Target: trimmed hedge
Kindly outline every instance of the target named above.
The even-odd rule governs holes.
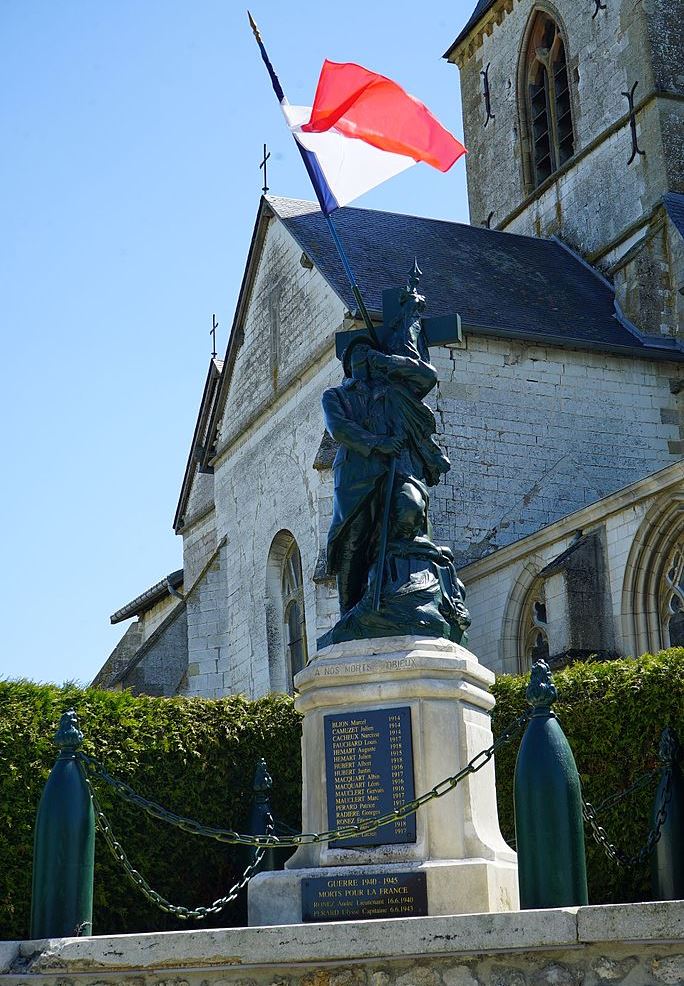
[[[300,720],[288,696],[272,696],[253,703],[239,696],[217,700],[135,697],[129,694],[0,680],[0,939],[29,937],[33,825],[40,794],[57,753],[51,740],[62,712],[74,706],[85,738],[84,749],[142,794],[179,813],[189,815],[209,824],[245,829],[251,803],[253,774],[258,759],[264,755],[274,778],[273,803],[275,817],[291,826],[299,827],[301,789]],[[575,755],[587,799],[595,804],[629,786],[643,771],[656,766],[660,730],[670,723],[684,739],[684,649],[674,649],[638,659],[603,663],[579,663],[554,675],[559,697],[555,707]],[[175,903],[205,905],[224,894],[244,868],[246,850],[191,836],[154,820],[112,796],[108,788],[96,782],[102,805],[132,862],[158,891]],[[94,932],[100,934],[246,924],[246,895],[212,919],[202,922],[178,922],[149,904],[129,882],[99,836],[96,842]],[[650,898],[648,865],[625,871],[610,862],[587,834],[588,865],[591,903],[607,903]],[[631,854],[643,844],[649,826],[654,787],[627,799],[601,819],[611,839]],[[497,753],[497,786],[501,828],[510,842],[514,836],[512,790],[517,741]],[[493,688],[498,702],[493,718],[495,736],[525,708],[526,677],[500,677]]]
[[[655,655],[645,654],[641,658],[608,662],[577,663],[553,675],[559,698],[554,707],[574,754],[586,799],[596,807],[602,800],[628,788],[640,774],[659,765],[657,754],[662,728],[671,724],[684,742],[684,648],[674,648]],[[628,870],[610,861],[585,828],[590,903],[612,903],[651,899],[649,863]],[[598,818],[611,841],[632,856],[643,846],[650,826],[655,784],[629,797]],[[497,792],[501,830],[509,843],[514,839],[513,784],[515,761],[520,743],[519,739],[503,748],[496,756]],[[498,703],[492,718],[495,735],[526,708],[525,691],[529,676],[500,676],[492,688]]]
[[[42,790],[57,753],[52,740],[61,712],[75,707],[85,739],[83,749],[103,763],[112,774],[130,783],[135,790],[176,812],[194,817],[207,824],[246,829],[251,803],[254,769],[262,755],[275,779],[272,806],[277,818],[296,828],[300,823],[301,776],[300,759],[300,719],[289,696],[275,696],[253,702],[237,696],[218,700],[136,697],[129,693],[41,685],[25,681],[0,681],[0,939],[20,939],[29,937],[33,830],[35,815]],[[152,819],[113,796],[109,788],[97,780],[98,795],[115,832],[133,864],[157,890],[173,902],[190,906],[205,905],[224,895],[245,867],[248,850],[189,835]],[[203,922],[179,922],[154,907],[132,886],[99,835],[96,840],[94,934],[98,934],[246,924],[246,894],[218,915]]]

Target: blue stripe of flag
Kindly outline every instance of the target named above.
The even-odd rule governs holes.
[[[339,204],[329,186],[315,154],[301,146],[295,137],[295,142],[301,155],[323,213],[327,215],[339,208]],[[282,87],[262,42],[259,36],[256,36],[261,55],[269,74],[276,96],[281,104],[286,100]]]

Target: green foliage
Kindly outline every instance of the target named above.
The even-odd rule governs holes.
[[[85,738],[84,749],[137,791],[170,809],[208,824],[247,830],[255,764],[264,755],[274,780],[273,807],[276,818],[298,829],[301,791],[300,720],[288,696],[273,696],[253,703],[239,696],[217,700],[135,697],[129,693],[0,681],[0,938],[27,938],[29,931],[33,825],[42,789],[57,753],[51,740],[62,712],[74,706]],[[587,800],[595,804],[630,786],[639,775],[656,765],[660,732],[669,723],[684,738],[684,649],[674,649],[638,659],[603,663],[579,663],[554,675],[559,697],[555,709],[574,752]],[[224,894],[246,866],[246,850],[191,836],[154,820],[117,799],[104,784],[96,782],[102,805],[132,862],[161,894],[178,904],[205,905]],[[94,932],[100,934],[245,924],[245,895],[219,915],[205,922],[180,923],[149,904],[127,879],[98,836],[96,853]],[[631,871],[614,866],[587,834],[590,901],[595,904],[650,898],[649,865]],[[649,825],[655,785],[626,799],[600,819],[613,842],[632,854],[643,845]],[[497,753],[497,789],[502,830],[510,842],[514,839],[513,781],[517,742]],[[525,709],[526,677],[501,677],[495,683],[494,735]]]
[[[586,799],[595,806],[605,799],[629,787],[641,773],[658,766],[658,745],[662,728],[671,724],[684,741],[684,648],[674,648],[655,655],[646,654],[637,660],[579,663],[553,674],[559,697],[554,707],[574,754]],[[650,864],[628,870],[611,862],[585,829],[590,903],[611,903],[650,899]],[[598,818],[612,842],[633,856],[644,844],[650,825],[656,781],[653,785],[628,797]],[[513,779],[519,740],[505,747],[496,757],[497,791],[501,829],[508,841],[514,840]],[[525,691],[529,676],[499,677],[492,689],[498,702],[492,719],[495,735],[526,708]]]
[[[272,804],[275,817],[294,827],[299,827],[301,790],[300,719],[288,696],[274,696],[253,702],[238,696],[217,700],[135,697],[128,693],[43,685],[25,681],[0,681],[0,940],[29,937],[33,827],[39,798],[57,752],[51,740],[63,711],[75,707],[85,739],[83,749],[138,792],[176,812],[194,817],[207,824],[246,830],[251,802],[253,776],[259,757],[265,757],[274,781]],[[248,850],[224,845],[178,831],[123,803],[99,780],[95,784],[104,810],[130,859],[155,889],[173,902],[190,906],[205,905],[224,895],[246,866]],[[218,916],[203,922],[179,922],[153,907],[126,878],[99,836],[96,840],[94,934],[245,924],[245,893]]]

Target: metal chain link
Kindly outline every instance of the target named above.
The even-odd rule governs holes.
[[[653,852],[660,838],[662,827],[667,817],[669,803],[671,799],[672,769],[668,768],[665,773],[666,780],[657,812],[654,826],[648,833],[645,844],[635,855],[629,856],[620,848],[611,843],[604,828],[599,825],[597,819],[597,810],[589,803],[583,799],[583,815],[585,822],[590,826],[595,842],[602,847],[608,858],[620,866],[631,868],[644,862]]]
[[[654,768],[639,776],[631,786],[616,794],[605,799],[596,806],[593,809],[596,816],[605,813],[630,795],[650,785],[655,777],[659,776],[661,772],[661,768]]]
[[[240,891],[244,888],[259,866],[266,851],[266,847],[258,849],[254,859],[245,869],[240,880],[232,886],[227,895],[214,901],[211,905],[192,908],[173,904],[152,888],[148,882],[131,863],[121,845],[114,834],[110,823],[100,805],[87,774],[85,780],[90,792],[94,809],[96,824],[113,856],[122,866],[127,877],[142,893],[147,899],[161,910],[183,920],[201,920],[210,915],[219,913],[230,903],[236,899]],[[267,815],[267,829],[270,833],[273,829],[273,819]]]
[[[320,833],[300,833],[284,836],[274,834],[258,835],[241,834],[233,830],[207,826],[195,820],[169,811],[158,804],[139,795],[126,783],[112,776],[98,761],[81,751],[76,754],[83,764],[87,775],[99,778],[109,785],[122,799],[140,808],[152,817],[175,826],[188,833],[211,838],[223,843],[248,845],[259,848],[297,846],[351,838],[372,833],[387,824],[403,819],[434,799],[444,796],[468,776],[481,770],[492,758],[498,750],[520,732],[530,717],[530,710],[520,716],[487,748],[481,751],[457,773],[444,779],[427,792],[392,811],[375,818]]]

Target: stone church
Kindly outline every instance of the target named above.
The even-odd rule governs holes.
[[[339,210],[336,221],[371,316],[381,319],[381,289],[403,284],[416,256],[425,273],[420,285],[431,315],[460,314],[462,338],[430,350],[440,380],[433,400],[441,443],[453,467],[431,496],[434,540],[453,549],[473,620],[468,647],[496,673],[525,670],[533,656],[546,655],[554,662],[595,654],[607,659],[684,643],[684,343],[684,77],[684,0],[479,0],[469,21],[444,56],[461,71],[465,144],[478,150],[466,158],[471,225],[355,208]],[[293,675],[316,653],[316,641],[338,618],[336,587],[326,574],[325,546],[332,506],[334,441],[324,432],[320,394],[341,379],[334,334],[361,326],[355,303],[317,205],[267,196],[259,205],[227,350],[209,365],[173,526],[183,540],[183,566],[113,614],[112,622],[132,621],[94,683],[152,694],[213,696],[291,691]]]

